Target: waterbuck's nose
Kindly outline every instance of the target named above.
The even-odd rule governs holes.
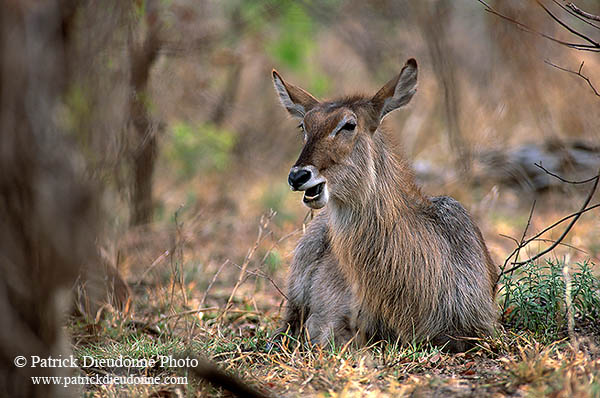
[[[304,184],[311,179],[311,174],[310,170],[293,168],[290,172],[288,178],[288,182],[290,186],[291,186],[293,190],[297,190]]]

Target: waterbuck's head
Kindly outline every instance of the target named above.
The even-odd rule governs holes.
[[[282,77],[274,70],[273,77],[275,88],[282,104],[290,114],[300,121],[299,127],[304,137],[304,146],[298,159],[290,171],[288,181],[293,190],[304,191],[303,202],[309,207],[315,209],[324,207],[331,196],[341,201],[361,195],[373,187],[376,176],[373,155],[372,136],[386,115],[392,111],[408,103],[416,91],[417,75],[417,62],[413,59],[409,59],[400,73],[386,84],[372,97],[356,96],[334,101],[320,101],[301,88],[284,81]]]

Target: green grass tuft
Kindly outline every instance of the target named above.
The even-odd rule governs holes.
[[[564,271],[565,263],[555,260],[540,264],[534,263],[525,264],[516,275],[504,275],[501,280],[503,288],[500,300],[504,309],[504,320],[509,327],[518,330],[528,330],[534,332],[542,341],[551,342],[565,336],[567,332],[568,316],[566,301],[567,288]],[[572,303],[572,312],[576,327],[580,329],[593,328],[600,313],[600,279],[593,274],[590,262],[583,262],[569,267],[570,283],[570,299]]]

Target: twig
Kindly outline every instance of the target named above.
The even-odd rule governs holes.
[[[206,312],[211,312],[223,310],[219,307],[207,307],[205,308],[200,308],[183,311],[179,312],[169,315],[164,316],[150,323],[148,323],[146,327],[152,327],[161,322],[173,319],[177,319],[187,315],[192,315],[201,313]],[[261,313],[255,311],[239,310],[231,309],[227,312],[234,313],[246,314],[257,315],[261,315]]]
[[[501,269],[501,271],[498,277],[499,281],[500,277],[506,273],[505,270],[508,263],[512,257],[518,258],[519,253],[522,248],[526,246],[530,242],[526,242],[525,239],[526,233],[531,223],[532,216],[535,208],[536,201],[534,200],[529,214],[527,223],[525,227],[521,238],[516,247],[510,255],[506,258],[504,263]]]
[[[269,275],[259,269],[265,264],[267,257],[272,253],[273,249],[292,236],[293,236],[301,231],[297,229],[285,235],[279,239],[267,250],[260,263],[259,267],[252,271],[246,270],[245,272],[246,274],[262,278],[267,279],[284,298],[288,301],[288,297]],[[235,263],[232,263],[238,268],[242,269],[242,267]]]
[[[519,258],[519,254],[521,249],[526,246],[525,239],[529,226],[530,226],[536,203],[536,201],[534,200],[529,214],[527,222],[520,240],[515,250],[506,258],[496,281],[496,286],[501,276],[505,274],[505,270],[509,260],[514,256],[517,260]],[[504,302],[502,307],[502,311],[503,317],[506,312],[509,301],[510,291],[507,289],[505,296]],[[512,277],[512,271],[511,274]]]
[[[214,275],[208,286],[204,293],[199,305],[200,306],[204,305],[205,301],[207,297],[208,293],[216,280],[218,276],[224,267],[229,261],[229,259],[227,259],[219,268]]]
[[[588,252],[582,249],[570,244],[564,243],[560,243],[561,246],[564,246],[583,253],[585,254],[589,254]],[[510,236],[503,234],[499,234],[499,236],[509,239],[516,243],[518,246],[520,242],[516,239]],[[537,241],[549,243],[553,243],[556,241],[551,239],[537,238],[538,239],[533,239],[533,241]]]
[[[171,271],[173,275],[171,286],[170,308],[173,309],[175,290],[176,285],[179,285],[184,301],[184,305],[187,305],[187,295],[185,291],[183,276],[183,248],[182,233],[183,223],[179,223],[179,213],[184,207],[183,203],[174,213],[175,232],[172,245],[173,249],[170,258]]]
[[[580,14],[581,10],[576,7],[573,3],[568,4],[567,6],[561,4],[556,0],[552,0],[556,4],[571,15],[575,17],[581,21],[597,29],[600,29],[600,26],[597,25],[589,21],[587,20],[593,18],[587,18],[589,19],[584,18],[582,14]],[[574,7],[580,11],[579,13],[572,8]],[[588,14],[591,15],[593,14]]]
[[[141,283],[150,272],[171,253],[172,249],[171,250],[167,250],[154,260],[150,267],[145,271],[144,272],[136,284],[136,285],[140,285]]]
[[[518,245],[519,245],[519,241],[517,239],[505,234],[499,234],[499,236],[500,236],[513,241],[514,242]]]
[[[267,398],[271,396],[269,393],[260,391],[246,383],[246,382],[239,378],[229,374],[218,368],[213,364],[188,352],[179,357],[188,360],[191,358],[196,359],[197,366],[188,366],[187,368],[193,376],[208,381],[214,385],[225,389],[232,393],[234,396],[250,398]]]
[[[521,243],[523,243],[525,239],[529,227],[530,227],[533,214],[535,209],[536,201],[537,200],[534,200],[528,217],[527,223],[524,229],[521,239]],[[519,245],[516,252],[515,258],[517,259],[519,258],[520,250],[520,249],[525,246]]]
[[[595,208],[600,207],[600,203],[592,206],[587,207],[595,192],[600,178],[600,171],[599,169],[597,175],[589,181],[594,181],[594,184],[580,209],[576,212],[562,219],[548,227],[539,233],[523,242],[523,247],[534,240],[539,238],[544,233],[553,228],[564,221],[569,218],[573,218],[556,241],[546,249],[542,251],[530,258],[524,261],[519,261],[511,262],[514,266],[508,270],[502,270],[501,275],[513,272],[514,271],[522,266],[539,258],[551,251],[560,244],[578,220],[582,214]],[[508,260],[513,257],[515,251],[512,253],[505,262],[507,265]]]
[[[565,23],[557,17],[542,3],[538,0],[536,0],[537,4],[556,22],[565,29],[571,33],[583,39],[591,44],[596,48],[600,48],[600,43],[587,36],[580,32],[572,28]]]
[[[228,311],[237,290],[242,283],[247,268],[252,257],[262,242],[264,238],[263,234],[268,225],[270,221],[276,214],[272,209],[267,216],[261,216],[258,235],[256,240],[253,246],[249,251],[241,267],[241,270],[237,281],[229,297],[225,308],[218,318],[219,319],[225,316]],[[270,230],[267,235],[271,234]]]
[[[591,20],[600,21],[600,16],[595,15],[584,11],[579,8],[573,3],[568,3],[567,6],[575,12],[583,17]]]
[[[246,270],[245,273],[251,275],[262,278],[267,279],[285,299],[289,301],[288,297],[285,294],[278,286],[271,277],[257,269],[255,270]],[[238,268],[242,269],[242,267],[237,264],[233,263]]]
[[[559,245],[567,247],[579,252],[586,254],[590,254],[588,252],[582,249],[570,244],[566,243],[559,242]],[[552,243],[556,242],[556,240],[540,238],[536,238],[538,239],[534,239],[534,241],[538,241],[548,243]]]
[[[517,20],[501,13],[489,5],[483,0],[476,0],[480,3],[484,5],[486,11],[514,24],[519,28],[529,33],[532,33],[538,35],[551,41],[571,48],[583,51],[600,52],[600,45],[590,45],[578,43],[569,42],[561,40],[536,30]]]
[[[595,176],[585,180],[578,181],[574,181],[568,180],[556,174],[551,172],[545,168],[543,166],[541,162],[538,164],[539,163],[534,163],[534,165],[542,170],[546,173],[558,179],[563,182],[576,185],[579,184],[583,184],[588,183],[598,178],[598,176]]]
[[[563,67],[561,67],[545,59],[545,63],[558,69],[575,75],[580,77],[580,78],[584,79],[593,91],[596,96],[600,96],[600,92],[596,89],[592,83],[589,78],[581,73],[584,64],[583,60],[579,67],[578,71],[571,70]]]
[[[312,209],[310,209],[306,214],[303,220],[302,225],[302,230],[303,236],[306,232],[306,227],[310,221],[314,218],[314,213],[313,215],[314,210]]]

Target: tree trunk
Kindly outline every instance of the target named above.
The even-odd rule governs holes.
[[[135,226],[151,223],[153,211],[153,177],[157,152],[157,132],[152,123],[148,108],[148,83],[150,70],[158,54],[159,48],[157,12],[148,4],[147,16],[148,32],[143,42],[140,46],[132,39],[130,44],[131,64],[131,85],[133,92],[130,109],[132,125],[134,130],[136,146],[132,154],[133,186],[130,225]]]
[[[96,196],[89,181],[82,178],[82,170],[75,169],[74,148],[66,143],[65,135],[56,115],[72,77],[67,68],[71,15],[76,2],[31,2],[5,1],[0,3],[0,272],[0,320],[3,326],[0,335],[0,397],[44,397],[71,396],[70,390],[59,387],[32,383],[31,376],[63,376],[64,368],[31,368],[29,362],[22,367],[15,360],[19,355],[29,359],[33,354],[43,358],[68,355],[62,329],[65,309],[62,294],[73,286],[83,264],[97,259],[95,245],[98,223],[96,212]]]
[[[471,151],[463,135],[460,124],[460,87],[456,78],[455,56],[447,40],[449,33],[448,27],[451,17],[452,8],[449,0],[443,0],[435,3],[424,3],[417,6],[423,33],[427,42],[434,72],[441,86],[444,97],[443,102],[449,144],[452,151],[456,168],[463,174],[468,174],[471,167]]]

